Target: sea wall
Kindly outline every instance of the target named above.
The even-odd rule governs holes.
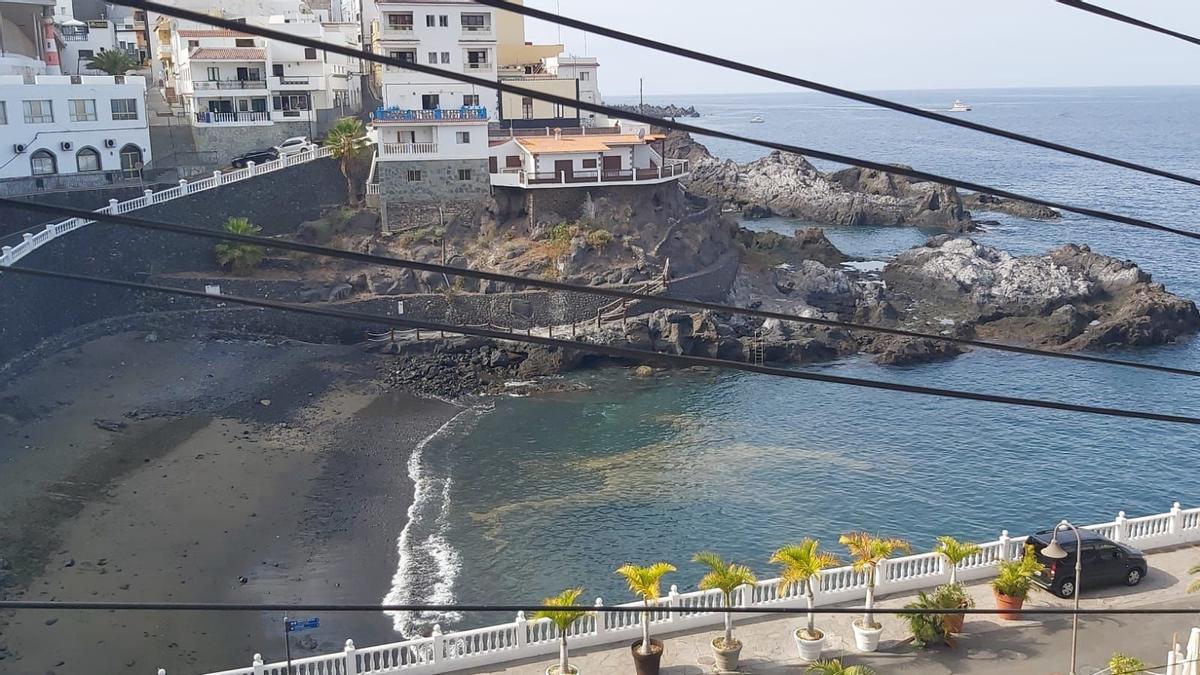
[[[266,235],[290,233],[303,221],[318,218],[322,211],[345,201],[345,182],[334,160],[318,160],[139,210],[134,217],[218,229],[229,217],[243,216],[262,226]],[[214,242],[177,234],[140,230],[127,226],[95,223],[50,242],[23,258],[17,266],[129,280],[152,274],[212,266]],[[37,278],[0,272],[0,365],[37,345],[40,341],[74,327],[158,305],[161,301],[144,293],[71,281]],[[0,222],[27,213],[16,209],[0,209]]]

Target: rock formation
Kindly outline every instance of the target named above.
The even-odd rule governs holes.
[[[974,212],[988,212],[1001,213],[1034,220],[1056,220],[1061,218],[1061,213],[1052,208],[1023,201],[1002,198],[982,193],[971,193],[963,196],[962,201],[964,207]]]
[[[642,107],[637,104],[611,104],[611,107],[628,112],[640,112],[646,115],[666,119],[670,118],[687,117],[691,118],[700,117],[700,113],[692,106],[684,107],[672,104],[664,105],[656,105],[646,104]]]

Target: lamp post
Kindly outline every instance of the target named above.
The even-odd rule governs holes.
[[[1082,546],[1081,538],[1077,527],[1066,520],[1063,520],[1054,527],[1050,543],[1041,551],[1041,555],[1053,559],[1060,560],[1065,559],[1069,555],[1057,541],[1058,532],[1062,529],[1068,528],[1072,530],[1076,539],[1074,588],[1074,611],[1072,617],[1072,629],[1070,675],[1077,675],[1076,667],[1078,620],[1080,597]]]

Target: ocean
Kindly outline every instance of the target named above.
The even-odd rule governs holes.
[[[856,528],[909,539],[918,550],[928,550],[942,533],[981,541],[1048,528],[1063,517],[1081,523],[1108,521],[1123,509],[1130,517],[1200,504],[1200,476],[1195,469],[1198,430],[1186,426],[957,401],[729,372],[678,372],[641,381],[612,369],[579,375],[593,390],[544,398],[505,398],[466,414],[427,443],[408,469],[420,498],[398,529],[401,565],[392,588],[380,590],[392,602],[530,603],[574,585],[610,603],[630,600],[614,569],[626,562],[670,561],[680,567],[665,583],[693,590],[701,572],[688,560],[695,551],[713,550],[773,577],[767,558],[776,547],[813,536],[835,551],[837,535]],[[1195,230],[1200,189],[818,94],[681,96],[647,101],[697,106],[697,125],[895,163],[1073,204],[1083,205]],[[974,106],[969,119],[1200,177],[1200,88],[1109,88],[879,92],[918,107],[945,110],[957,97]],[[1197,383],[1185,377],[978,350],[948,362],[906,367],[880,367],[858,357],[815,366],[814,370],[907,383],[1195,415]],[[1000,222],[971,237],[1014,253],[1039,253],[1068,242],[1087,244],[1098,252],[1135,261],[1178,295],[1200,300],[1200,242],[1073,215],[1049,224],[987,214]],[[848,254],[883,260],[938,233],[914,228],[829,227],[827,236]],[[1200,369],[1200,338],[1183,344],[1113,353],[1121,358]],[[701,138],[715,155],[746,162],[766,152],[754,146]],[[418,617],[458,627],[511,620],[510,616]],[[773,217],[746,225],[789,232],[808,223]],[[397,617],[400,628],[415,617]]]

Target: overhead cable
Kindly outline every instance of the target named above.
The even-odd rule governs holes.
[[[768,69],[694,50],[554,13],[501,0],[473,0],[478,4],[566,26],[692,60],[855,101],[1031,145],[1189,184],[1200,186],[1199,179],[1008,130],[967,120],[960,116],[954,116],[789,75]]]
[[[1169,29],[1120,13],[1080,0],[1055,0],[1059,3],[1069,7],[1098,15],[1107,18],[1179,39],[1193,44],[1200,45],[1200,38],[1189,35]]]
[[[913,169],[905,166],[888,164],[810,148],[745,136],[651,116],[514,85],[509,82],[487,79],[329,43],[252,24],[242,23],[145,0],[114,0],[113,4],[131,7],[279,41],[294,44],[457,81],[485,88],[538,99],[543,101],[695,134],[750,144],[770,149],[888,173],[1025,202],[1140,228],[1169,233],[1193,239],[1200,239],[1200,233],[1164,225],[1141,219],[1024,195],[999,188]]]
[[[320,308],[262,299],[249,298],[69,273],[14,267],[0,268],[0,275],[13,274],[69,280],[203,299],[212,302],[224,302],[400,328],[448,332],[505,341],[535,344],[644,362],[656,362],[730,369],[794,379],[945,398],[996,403],[1025,407],[1200,426],[1199,417],[1085,405],[1015,396],[998,395],[874,380],[798,370],[706,357],[668,354],[601,344],[510,332],[481,327],[458,325]]]
[[[463,268],[351,251],[318,245],[136,218],[126,215],[116,215],[0,197],[0,205],[32,211],[212,239],[257,245],[395,268],[402,268],[558,291],[574,292],[648,303],[669,307],[680,307],[725,314],[732,314],[921,339],[998,351],[1123,367],[1194,377],[1200,376],[1200,371],[1126,360],[1048,350],[952,336],[756,309],[700,301],[672,298],[604,287],[591,286]]]

